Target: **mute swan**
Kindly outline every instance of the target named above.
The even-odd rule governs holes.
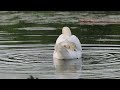
[[[71,30],[67,27],[63,27],[62,32],[62,34],[58,37],[56,41],[55,48],[53,55],[53,58],[62,59],[76,59],[81,57],[81,50],[82,52],[81,44],[78,38],[74,35],[72,35]]]

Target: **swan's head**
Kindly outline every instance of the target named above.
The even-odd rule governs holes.
[[[63,27],[62,32],[62,34],[69,36],[71,36],[71,29],[70,31],[69,27]]]

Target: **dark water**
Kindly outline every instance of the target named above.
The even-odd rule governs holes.
[[[11,78],[14,79],[18,78],[19,79],[25,79],[29,77],[31,75],[38,78],[43,79],[43,78],[47,79],[54,78],[52,79],[61,78],[88,78],[92,79],[99,78],[97,79],[106,78],[120,78],[120,27],[119,23],[113,24],[98,24],[88,25],[80,24],[79,20],[82,19],[100,19],[111,20],[119,22],[120,20],[120,12],[73,12],[43,11],[35,12],[29,11],[31,12],[9,11],[1,11],[0,14],[0,78],[3,79]],[[73,34],[75,34],[80,40],[82,44],[83,51],[82,54],[82,58],[79,60],[65,61],[57,61],[63,65],[55,69],[55,68],[53,64],[53,60],[52,55],[53,54],[55,41],[60,34],[61,34],[61,30],[63,26],[67,26],[71,28]],[[63,71],[67,68],[69,68],[68,72]]]

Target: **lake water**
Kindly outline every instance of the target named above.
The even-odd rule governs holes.
[[[0,79],[27,79],[31,75],[40,79],[49,79],[68,78],[75,79],[73,78],[80,79],[96,79],[109,78],[116,79],[120,78],[120,23],[119,25],[120,19],[120,12],[94,12],[82,11],[76,12],[70,11],[70,12],[48,11],[12,11],[0,11]],[[53,63],[53,57],[52,57],[54,49],[55,42],[57,38],[61,33],[61,29],[65,26],[66,26],[70,27],[73,34],[77,36],[80,40],[82,44],[82,58],[77,60],[68,60],[64,61],[56,60],[54,60],[61,65],[56,66],[56,69]],[[109,23],[105,24],[91,24],[89,25],[80,23],[79,19],[103,19],[108,21],[111,20],[118,22],[118,23],[113,24]]]

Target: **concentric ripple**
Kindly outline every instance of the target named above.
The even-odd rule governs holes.
[[[34,45],[30,44],[25,44],[27,45],[19,45],[17,48],[17,45],[11,45],[0,47],[1,51],[0,49],[0,78],[26,78],[30,75],[32,75],[39,78],[62,78],[66,76],[67,74],[68,76],[72,75],[71,79],[72,78],[75,78],[75,75],[79,76],[76,78],[119,78],[120,58],[120,52],[119,45],[110,45],[112,46],[96,44],[93,45],[89,44],[84,44],[82,45],[83,49],[82,60],[83,63],[82,64],[81,73],[79,72],[62,74],[62,77],[60,73],[58,74],[55,73],[55,67],[54,69],[52,54],[53,54],[54,46],[53,44],[43,44],[45,45],[39,44]],[[8,77],[6,76],[7,73]],[[4,73],[5,75],[3,75]],[[66,78],[68,78],[67,76]],[[99,49],[100,48],[102,49]]]
[[[119,78],[119,75],[120,71],[119,73],[120,63],[120,48],[119,48],[120,46],[118,45],[96,45],[85,47],[84,46],[83,55],[83,59],[82,59],[84,64],[82,70],[83,68],[82,72],[82,76],[81,74],[80,78],[94,78],[92,79],[99,78]]]

